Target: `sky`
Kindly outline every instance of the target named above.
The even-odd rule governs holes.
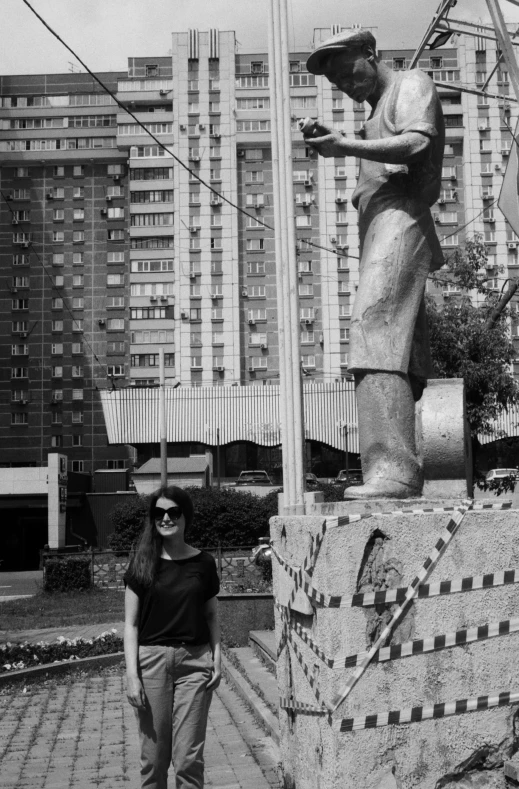
[[[128,57],[167,55],[171,47],[170,33],[185,31],[190,28],[234,30],[241,51],[265,51],[267,40],[267,0],[134,0],[29,0],[36,10],[94,71],[126,71]],[[354,23],[376,29],[379,48],[413,48],[419,43],[439,4],[439,0],[312,0],[288,0],[290,36],[290,48],[294,50],[311,48],[314,28],[340,24],[347,26]],[[43,26],[22,0],[0,0],[0,18],[3,30],[0,63],[0,74],[26,74],[59,73],[70,71],[72,56]],[[458,5],[451,12],[450,17],[487,21],[488,14],[485,0],[458,0]],[[500,0],[507,21],[519,23],[519,8],[506,0]]]

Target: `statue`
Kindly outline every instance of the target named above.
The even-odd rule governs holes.
[[[305,141],[324,157],[354,156],[361,160],[360,174],[351,202],[359,210],[360,278],[351,320],[349,369],[354,373],[359,416],[359,433],[364,485],[345,489],[345,498],[366,499],[382,497],[405,498],[421,495],[423,474],[415,440],[415,402],[419,400],[430,376],[430,355],[424,297],[427,274],[442,267],[444,260],[429,207],[439,198],[445,132],[441,105],[432,80],[420,70],[394,72],[377,57],[376,42],[370,30],[346,30],[322,43],[308,58],[307,67],[312,74],[323,75],[356,102],[368,101],[372,110],[359,139],[348,139],[340,132],[316,122],[310,133],[304,129]]]

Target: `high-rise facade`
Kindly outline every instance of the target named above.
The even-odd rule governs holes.
[[[279,372],[276,287],[273,229],[272,163],[268,55],[237,52],[234,32],[213,31],[173,33],[172,57],[130,58],[127,72],[98,75],[131,115],[118,105],[86,74],[0,77],[0,271],[4,283],[0,337],[2,364],[0,419],[3,464],[43,463],[49,450],[59,446],[68,455],[71,469],[89,471],[126,464],[129,456],[124,448],[108,447],[97,392],[98,388],[155,385],[158,381],[158,347],[164,347],[167,381],[185,386],[277,383]],[[297,130],[296,119],[310,115],[350,135],[359,134],[369,108],[350,101],[331,84],[306,72],[307,51],[292,52],[288,66],[293,116],[293,157],[302,367],[309,377],[328,382],[347,374],[350,313],[358,278],[357,216],[350,200],[359,167],[355,159],[318,159]],[[432,208],[445,253],[452,253],[477,232],[488,244],[488,284],[497,291],[518,271],[518,240],[493,202],[498,196],[517,117],[505,68],[497,63],[497,51],[483,40],[461,38],[451,47],[424,53],[419,65],[439,82],[447,135],[441,200]],[[458,289],[442,271],[428,288],[436,299],[457,298]],[[386,50],[380,56],[393,70],[407,69],[413,50]],[[458,85],[483,86],[489,77],[490,99],[457,90]],[[316,45],[333,32],[328,29],[315,31]],[[518,326],[512,322],[511,332],[519,340]],[[155,138],[151,138],[136,121],[141,121]]]

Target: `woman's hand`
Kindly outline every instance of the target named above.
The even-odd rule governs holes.
[[[209,682],[206,687],[207,690],[215,690],[219,685],[221,681],[221,670],[220,666],[215,665],[213,668],[211,680]]]
[[[146,704],[145,692],[139,677],[127,676],[127,697],[130,704],[137,709],[143,709]]]

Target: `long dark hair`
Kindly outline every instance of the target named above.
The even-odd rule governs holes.
[[[136,548],[136,552],[131,564],[130,571],[132,576],[138,584],[148,587],[154,583],[162,550],[162,539],[155,526],[154,513],[156,502],[162,497],[173,501],[181,508],[185,521],[185,533],[187,533],[193,521],[194,511],[192,499],[186,491],[176,486],[164,486],[153,492],[149,498],[147,515],[143,531]]]

